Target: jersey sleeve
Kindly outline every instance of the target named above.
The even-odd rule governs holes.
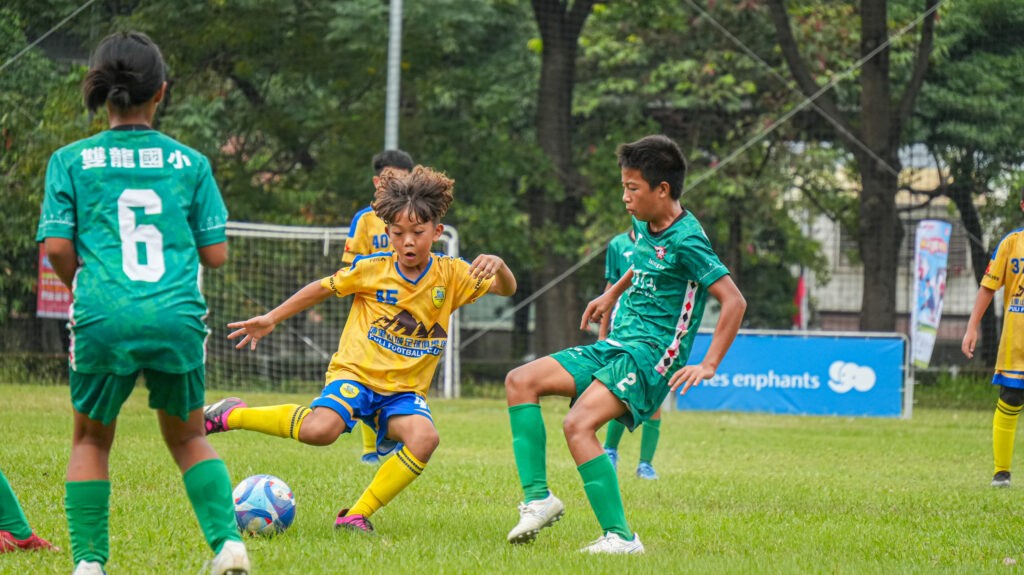
[[[345,243],[345,249],[342,258],[342,262],[346,265],[350,265],[357,256],[369,254],[373,251],[371,247],[371,236],[365,215],[373,209],[368,207],[357,212],[353,217]]]
[[[228,212],[211,170],[208,160],[201,156],[201,165],[198,171],[197,187],[195,197],[190,209],[188,219],[197,247],[203,247],[227,241],[226,230]]]
[[[617,247],[616,235],[609,243],[606,251],[605,260],[605,278],[608,283],[613,284],[622,276],[621,272],[618,268],[618,262],[620,258]]]
[[[1008,255],[1013,252],[1013,245],[1016,234],[1011,234],[1004,237],[994,251],[980,283],[984,287],[996,291],[1004,285],[1006,279],[1006,275]]]
[[[494,281],[494,277],[485,279],[472,277],[469,272],[470,264],[466,261],[460,258],[451,260],[453,267],[450,285],[454,296],[453,311],[464,305],[473,303],[487,293]]]
[[[37,230],[36,241],[40,242],[49,237],[61,238],[73,240],[75,236],[77,221],[74,189],[70,176],[61,158],[57,153],[50,157],[46,173],[44,198]]]
[[[338,297],[343,297],[358,292],[362,285],[372,283],[373,270],[371,268],[374,262],[369,258],[361,256],[355,256],[354,261],[350,266],[343,267],[332,275],[322,279],[321,284],[324,288],[330,290]],[[367,263],[358,264],[363,261]]]
[[[729,274],[728,270],[715,253],[706,237],[701,234],[693,236],[687,241],[683,242],[682,247],[681,263],[692,273],[694,278],[702,285],[706,287],[713,284],[722,277]]]

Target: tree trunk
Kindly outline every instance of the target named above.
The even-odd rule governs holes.
[[[529,207],[529,225],[534,252],[541,255],[544,260],[533,275],[532,291],[541,290],[576,262],[568,254],[573,254],[572,246],[543,245],[561,236],[560,231],[577,227],[585,186],[573,163],[572,144],[572,103],[579,35],[593,4],[593,0],[577,0],[571,4],[556,0],[533,0],[534,13],[543,44],[536,124],[538,143],[549,161],[561,192],[552,197],[551,190],[533,186],[527,192]],[[578,327],[583,308],[579,298],[576,279],[571,274],[535,300],[536,319],[533,352],[539,356],[582,342],[584,337]]]
[[[898,251],[903,234],[895,204],[895,192],[897,188],[897,178],[885,170],[879,169],[870,158],[859,159],[862,172],[862,188],[859,209],[858,244],[863,264],[863,286],[860,325],[862,331],[895,331],[896,280],[898,267]]]

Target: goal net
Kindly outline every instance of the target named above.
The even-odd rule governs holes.
[[[206,349],[207,382],[209,387],[246,390],[265,390],[318,393],[324,384],[324,374],[337,345],[352,302],[352,297],[332,298],[285,321],[276,328],[272,336],[260,341],[255,351],[234,349],[235,341],[226,339],[230,331],[225,324],[266,313],[313,280],[331,275],[341,264],[347,228],[309,227],[230,222],[227,227],[230,249],[229,261],[219,269],[203,269],[202,288],[209,311],[207,323],[211,330]],[[431,394],[444,397],[457,397],[459,393],[458,336],[459,328],[457,311],[452,318],[446,350],[434,378]],[[447,226],[434,250],[458,257],[458,235],[454,228]]]

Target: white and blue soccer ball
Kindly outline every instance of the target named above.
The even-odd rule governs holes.
[[[271,536],[285,531],[294,521],[296,509],[295,497],[289,486],[276,476],[265,474],[251,476],[239,483],[233,490],[236,522],[241,532],[254,535]]]

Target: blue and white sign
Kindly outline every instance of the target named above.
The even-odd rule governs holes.
[[[741,331],[735,340],[713,379],[704,381],[676,400],[680,410],[720,410],[793,414],[892,417],[909,416],[910,394],[905,392],[907,370],[906,339],[900,334],[865,335],[810,332],[759,332]],[[711,334],[702,332],[697,335],[689,362],[696,363],[703,357],[711,341]]]

